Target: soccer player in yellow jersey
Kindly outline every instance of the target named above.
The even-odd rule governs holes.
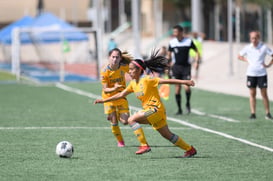
[[[117,48],[113,48],[109,53],[109,63],[103,68],[101,72],[102,94],[102,98],[106,99],[124,90],[126,87],[125,73],[128,73],[129,67],[130,58],[127,53],[123,53]],[[117,138],[118,147],[124,147],[125,145],[123,137],[121,133],[120,128],[118,124],[120,120],[124,125],[128,124],[129,110],[128,103],[125,97],[121,99],[112,101],[104,103],[104,112],[108,115],[108,119],[111,123],[111,127],[113,135]]]
[[[169,130],[166,120],[166,115],[165,108],[162,102],[161,102],[158,90],[158,84],[184,84],[190,86],[194,86],[194,82],[190,80],[166,79],[156,78],[144,75],[144,71],[148,68],[153,72],[157,72],[161,69],[164,69],[167,65],[167,60],[165,57],[159,56],[155,53],[149,58],[151,59],[145,61],[138,59],[133,60],[129,65],[129,75],[131,76],[132,80],[125,90],[109,98],[103,99],[98,99],[93,103],[103,103],[124,98],[130,93],[134,92],[137,97],[142,103],[143,110],[129,117],[128,122],[130,126],[134,131],[137,138],[140,143],[140,147],[136,152],[136,154],[142,154],[151,151],[151,149],[147,142],[142,128],[140,124],[150,124],[156,130],[165,138],[171,142],[175,145],[186,151],[182,157],[190,157],[194,156],[197,152],[195,148],[187,143],[180,137]]]

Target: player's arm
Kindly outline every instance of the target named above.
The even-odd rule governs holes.
[[[197,64],[201,63],[199,62],[200,60],[200,54],[196,46],[193,42],[192,40],[191,48],[196,52],[196,56],[195,59]]]
[[[168,61],[169,66],[172,66],[172,52],[171,51],[167,51],[167,53],[166,57]]]
[[[273,56],[272,54],[272,58],[271,61],[266,65],[265,63],[264,66],[265,68],[269,68],[273,63]]]
[[[194,86],[195,84],[193,80],[186,80],[172,79],[159,79],[159,84],[182,84],[190,86]]]
[[[104,99],[98,99],[94,101],[94,104],[101,103],[109,102],[111,101],[118,100],[118,99],[126,97],[129,93],[130,94],[130,92],[128,92],[125,88],[123,91],[119,93],[114,95],[111,97]]]
[[[106,93],[110,93],[118,90],[118,89],[123,87],[123,86],[117,83],[115,83],[114,87],[109,88],[107,84],[108,83],[104,83],[103,85],[102,83],[103,91]]]
[[[239,60],[247,62],[247,61],[246,57],[239,55],[238,54],[238,58]]]

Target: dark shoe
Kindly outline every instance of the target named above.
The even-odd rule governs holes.
[[[182,115],[183,113],[183,111],[182,110],[178,110],[176,114],[174,115]]]
[[[249,118],[250,119],[256,119],[256,115],[255,114],[251,114]]]
[[[191,112],[191,108],[190,103],[188,103],[186,104],[187,114],[190,114]]]
[[[273,118],[269,112],[267,115],[266,113],[265,119],[268,120],[273,120]]]
[[[191,145],[191,149],[185,152],[185,154],[181,157],[184,158],[188,158],[192,157],[197,154],[197,153],[196,149],[192,146]]]

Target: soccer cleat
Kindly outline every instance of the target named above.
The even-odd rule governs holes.
[[[256,115],[253,113],[252,113],[249,118],[250,119],[256,119]]]
[[[140,146],[138,151],[135,152],[137,155],[146,153],[151,151],[151,149],[149,145],[144,145],[146,146]]]
[[[183,112],[180,108],[175,115],[182,115],[183,113]]]
[[[191,145],[191,149],[185,152],[185,154],[181,157],[184,158],[188,158],[193,157],[196,153],[197,155],[197,153],[196,149],[192,146]]]
[[[124,141],[118,141],[118,142],[117,146],[120,147],[125,147],[125,145]]]
[[[273,118],[269,112],[267,115],[266,113],[265,119],[268,120],[273,120]]]
[[[191,108],[190,103],[188,103],[186,104],[187,114],[190,114],[191,112]]]

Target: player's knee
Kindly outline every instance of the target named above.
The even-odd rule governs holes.
[[[124,119],[120,119],[120,122],[124,125],[128,125],[128,120]]]

